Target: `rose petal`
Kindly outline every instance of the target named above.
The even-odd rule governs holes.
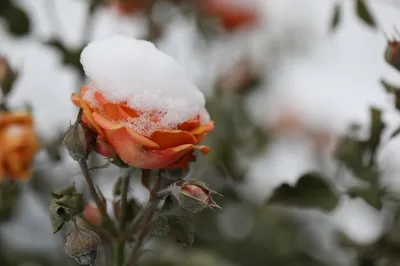
[[[131,118],[133,118],[137,116],[137,112],[133,117],[128,113],[120,106],[118,104],[117,109],[117,113],[120,120],[128,121]]]
[[[90,109],[82,99],[81,98],[80,104],[86,117],[89,125],[90,126],[94,127],[99,135],[103,138],[105,137],[104,132],[100,126],[96,123],[92,114],[92,112]]]
[[[214,123],[212,120],[211,122],[205,125],[202,125],[190,131],[193,135],[199,135],[205,132],[208,132],[213,130],[214,128]]]
[[[81,107],[80,104],[81,98],[78,94],[74,93],[71,95],[71,99],[74,104],[79,107]]]
[[[129,128],[125,128],[127,132],[136,143],[150,148],[158,149],[159,147],[159,145],[155,142],[142,135],[139,134],[133,130]]]
[[[173,151],[179,153],[183,154],[189,151],[194,149],[199,150],[204,154],[208,154],[211,149],[210,147],[206,146],[198,146],[190,144],[186,144],[176,147],[172,148]]]
[[[106,118],[100,114],[96,112],[92,113],[94,121],[103,129],[108,130],[116,130],[122,128],[123,126],[122,124],[116,123]]]
[[[114,158],[116,155],[112,147],[105,141],[100,138],[97,138],[96,141],[96,151],[97,153],[109,158]]]
[[[125,106],[122,105],[122,106],[119,107],[131,118],[135,118],[140,116],[139,115],[138,112],[133,109],[129,108],[131,107]]]
[[[101,93],[97,92],[95,92],[94,95],[97,100],[101,105],[105,105],[110,103]]]
[[[119,114],[118,106],[115,104],[108,103],[103,105],[103,108],[106,115],[114,120],[118,121],[122,119],[121,118]]]
[[[81,86],[80,88],[81,96],[84,97],[88,90],[88,87],[86,86]]]
[[[178,149],[176,151],[172,148],[167,149],[163,150],[149,150],[143,149],[143,147],[135,142],[125,128],[123,128],[113,131],[107,131],[107,137],[108,143],[110,143],[121,160],[131,166],[146,169],[159,169],[167,167],[171,165],[181,158],[186,153],[194,149],[196,146],[190,144],[186,144],[184,148]],[[182,145],[177,147],[182,147]],[[185,148],[187,145],[189,147]]]
[[[159,148],[158,144],[143,136],[137,133],[131,129],[123,126],[122,124],[115,123],[101,115],[97,113],[93,113],[93,116],[96,122],[104,129],[108,131],[112,131],[124,128],[126,129],[126,131],[130,137],[132,142],[139,145],[154,148]]]
[[[196,143],[199,143],[203,141],[206,136],[207,136],[208,132],[204,132],[204,133],[197,135],[195,135],[196,141]]]
[[[198,118],[185,122],[177,127],[179,128],[177,129],[185,131],[190,131],[200,126],[200,119],[198,116]]]
[[[160,149],[164,149],[171,148],[185,144],[196,144],[196,138],[190,133],[186,131],[176,130],[156,130],[158,131],[154,131],[150,138],[153,141],[158,144]]]
[[[194,161],[195,157],[192,152],[188,152],[175,162],[172,164],[164,168],[167,169],[177,169],[186,168],[191,161]]]

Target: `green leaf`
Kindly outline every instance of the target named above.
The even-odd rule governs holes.
[[[391,84],[390,84],[383,79],[381,79],[380,82],[381,84],[384,88],[387,93],[392,93],[397,90],[400,90],[400,88],[398,88],[394,86]]]
[[[331,30],[335,30],[338,26],[340,24],[341,18],[341,5],[338,3],[336,3],[333,12],[330,26]]]
[[[367,203],[373,207],[379,210],[382,208],[382,203],[381,198],[383,195],[382,191],[378,188],[372,187],[370,188],[358,188],[352,189],[348,191],[348,195],[354,198],[355,197],[361,198]]]
[[[393,132],[390,136],[391,139],[397,136],[400,132],[400,127],[399,127],[394,131]]]
[[[169,218],[169,224],[171,228],[172,232],[172,233],[175,237],[177,242],[185,247],[191,247],[194,241],[195,237],[195,232],[196,230],[194,225],[189,217],[185,216],[172,216],[170,217]]]
[[[366,147],[366,143],[363,141],[355,140],[347,138],[342,141],[335,155],[338,160],[343,162],[348,168],[354,171],[358,171],[358,170],[363,168],[363,158]]]
[[[375,20],[368,7],[364,0],[357,0],[356,3],[356,12],[358,17],[366,24],[371,27],[375,28],[376,26],[376,24]]]
[[[163,237],[169,236],[172,232],[172,230],[169,224],[169,216],[160,215],[157,219],[154,225],[153,229],[153,233],[156,235],[161,236],[165,236]]]
[[[17,37],[21,37],[26,35],[30,33],[31,27],[31,21],[29,17],[25,11],[19,7],[14,5],[11,1],[10,4],[7,4],[4,9],[0,11],[0,14],[4,19],[9,32],[13,35]]]
[[[185,247],[189,247],[193,244],[195,237],[195,233],[196,229],[189,216],[185,216],[165,215],[160,215],[157,219],[153,228],[153,234],[166,237],[173,237],[180,244]]]
[[[351,170],[356,177],[361,179],[370,183],[375,183],[378,178],[378,173],[374,165],[365,165],[364,160],[367,149],[368,142],[347,138],[343,140],[335,154],[336,158],[346,166],[350,170]]]
[[[384,129],[385,129],[385,125],[382,120],[382,114],[381,110],[375,108],[371,108],[370,111],[370,115],[371,123],[369,132],[370,132],[368,143],[372,157],[375,157],[375,154],[378,147],[380,143],[382,134]]]
[[[266,204],[275,204],[305,208],[315,208],[328,211],[333,210],[339,202],[339,197],[330,185],[317,173],[310,172],[300,177],[296,185],[293,187],[287,184],[282,185],[276,189],[271,197]]]
[[[400,86],[396,86],[385,81],[386,80],[381,79],[380,83],[381,83],[387,93],[395,95],[394,96],[395,102],[395,106],[397,110],[400,110]]]

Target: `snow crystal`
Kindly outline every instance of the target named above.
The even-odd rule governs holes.
[[[143,117],[132,119],[129,124],[134,129],[146,135],[157,129],[166,128],[174,128],[179,124],[195,118],[199,115],[203,122],[209,121],[209,116],[205,108],[205,100],[204,96],[189,79],[184,68],[168,55],[160,51],[150,42],[117,34],[106,38],[95,41],[86,46],[81,55],[81,60],[85,73],[91,80],[88,93],[84,97],[93,107],[99,106],[94,96],[94,92],[99,92],[108,100],[113,103],[121,103],[126,102],[128,106],[142,113]],[[159,121],[149,125],[149,121],[145,116],[155,112],[162,114]]]

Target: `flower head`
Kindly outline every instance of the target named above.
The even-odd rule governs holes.
[[[35,155],[39,148],[39,142],[37,136],[34,131],[33,124],[33,117],[28,113],[5,113],[0,113],[0,180],[5,177],[11,180],[27,180],[31,175],[31,165]]]
[[[166,168],[170,169],[185,168],[190,161],[194,159],[192,152],[199,149],[203,154],[209,153],[210,147],[197,145],[214,127],[205,108],[205,100],[203,94],[189,81],[183,68],[174,59],[159,51],[152,43],[118,35],[91,43],[82,52],[81,59],[86,75],[92,80],[89,84],[81,88],[81,94],[72,94],[72,100],[74,104],[83,109],[82,122],[96,136],[96,151],[101,154],[110,158],[117,157],[128,165],[145,169]]]

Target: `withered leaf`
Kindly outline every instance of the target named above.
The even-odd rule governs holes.
[[[49,214],[53,233],[57,232],[61,229],[65,222],[67,222],[73,218],[76,215],[82,212],[84,208],[83,199],[82,195],[76,191],[75,185],[71,185],[69,186],[65,186],[56,190],[52,192],[52,198],[51,203],[49,207]]]

